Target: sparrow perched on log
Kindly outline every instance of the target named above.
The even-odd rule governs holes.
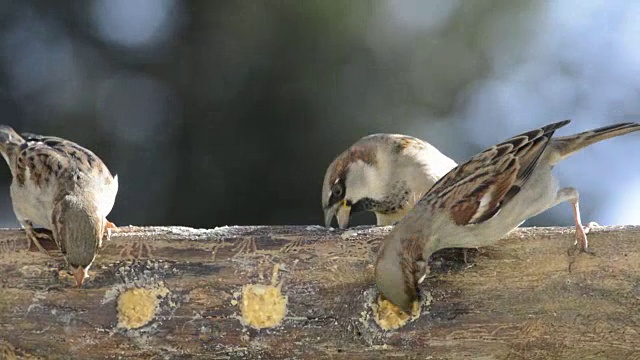
[[[329,165],[325,175],[322,193],[322,204],[325,216],[325,226],[329,228],[335,215],[340,229],[347,227],[352,212],[370,211],[375,213],[378,226],[392,225],[403,217],[439,178],[455,167],[456,163],[427,142],[410,136],[394,134],[374,134],[362,138],[341,154]]]
[[[98,249],[102,244],[103,234],[109,238],[111,229],[116,226],[105,218],[113,208],[118,188],[117,175],[113,176],[103,162],[92,152],[73,142],[55,137],[42,136],[25,133],[19,136],[11,127],[0,125],[0,152],[9,166],[13,177],[10,189],[14,212],[25,231],[29,242],[33,242],[41,251],[47,253],[38,241],[38,236],[33,227],[36,224],[52,231],[53,238],[63,254],[78,287],[82,285],[95,258]]]
[[[569,202],[573,208],[576,231],[576,242],[584,252],[588,250],[587,236],[580,219],[578,190],[570,187],[560,188],[552,173],[553,166],[581,149],[600,141],[640,130],[640,125],[635,123],[623,123],[604,127],[568,136],[552,138],[555,131],[571,121],[566,120],[521,134],[485,150],[443,176],[416,205],[410,213],[398,223],[383,242],[375,266],[376,283],[383,296],[407,312],[417,297],[417,284],[424,278],[428,257],[439,249],[457,247],[478,247],[491,245],[529,218],[563,202]]]

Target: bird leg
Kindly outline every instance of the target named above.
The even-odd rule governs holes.
[[[573,206],[574,219],[576,230],[575,238],[576,238],[574,245],[579,245],[582,252],[593,254],[593,252],[588,249],[588,242],[586,234],[590,231],[591,228],[598,226],[598,224],[594,222],[589,223],[586,228],[582,226],[579,205],[579,192],[574,188],[563,188],[557,192],[556,199],[556,204],[562,202],[568,202]]]
[[[112,229],[116,229],[117,227],[114,223],[109,221],[105,219],[106,223],[105,224],[105,232],[107,236],[107,240],[110,240]]]
[[[50,237],[44,234],[40,234],[36,233],[31,222],[29,221],[20,221],[22,227],[24,228],[28,242],[29,249],[31,247],[31,243],[35,244],[39,251],[45,254],[49,255],[48,251],[44,249],[44,247],[40,244],[39,237],[42,237],[43,239],[50,240]]]
[[[114,223],[109,221],[105,218],[105,224],[103,230],[103,235],[106,236],[106,240],[110,242],[111,238],[112,229],[116,229],[117,227]],[[100,249],[102,246],[102,239],[100,239],[99,246]]]

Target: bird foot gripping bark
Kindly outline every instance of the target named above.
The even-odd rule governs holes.
[[[30,249],[32,243],[37,247],[40,252],[44,254],[49,255],[49,252],[41,245],[40,240],[40,239],[45,240],[50,240],[50,237],[45,234],[38,234],[32,231],[31,233],[27,232],[27,239],[29,243],[29,247]]]
[[[103,232],[103,234],[107,241],[111,240],[112,229],[117,229],[117,227],[114,223],[109,221],[105,219],[105,224]],[[101,248],[102,246],[102,239],[100,239],[99,247]]]
[[[592,255],[596,255],[592,250],[588,248],[588,240],[586,235],[592,230],[590,229],[596,228],[600,226],[597,222],[589,222],[584,228],[581,224],[577,224],[576,226],[575,241],[573,246],[569,250],[571,255],[577,248],[582,252]]]
[[[113,229],[117,229],[117,227],[114,223],[107,220],[106,221],[105,228],[104,232],[107,237],[107,240],[110,240],[111,234]]]
[[[588,248],[588,241],[586,236],[590,231],[591,229],[596,228],[600,226],[597,222],[589,222],[586,227],[580,226],[576,226],[575,243],[568,250],[568,256],[571,258],[568,269],[570,273],[573,265],[578,254],[585,253],[594,256],[596,255],[595,252]]]
[[[28,243],[28,248],[30,249],[33,243],[42,254],[50,255],[48,251],[41,245],[40,240],[49,241],[53,240],[52,236],[46,233],[38,232],[34,229],[31,223],[24,223],[23,227],[25,231]]]

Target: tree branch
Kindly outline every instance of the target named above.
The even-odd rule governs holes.
[[[101,359],[106,358],[321,358],[368,359],[395,356],[446,358],[581,358],[596,355],[602,358],[632,358],[640,356],[640,227],[605,227],[592,230],[589,243],[597,256],[567,254],[574,240],[573,228],[526,228],[516,230],[493,247],[469,251],[468,263],[464,263],[461,249],[446,249],[433,255],[430,275],[420,287],[431,300],[418,319],[395,331],[382,331],[374,321],[370,304],[377,298],[372,267],[379,242],[391,228],[361,227],[345,231],[329,230],[315,226],[256,226],[202,230],[179,227],[121,227],[104,246],[83,289],[74,288],[72,278],[62,271],[63,259],[54,253],[51,257],[26,247],[27,241],[22,230],[0,230],[0,356]],[[54,243],[44,243],[46,249],[55,249]]]

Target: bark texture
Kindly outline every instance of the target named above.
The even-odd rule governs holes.
[[[227,227],[205,230],[177,227],[124,227],[117,230],[103,248],[83,289],[74,288],[72,278],[62,269],[64,262],[55,252],[53,243],[42,244],[53,253],[52,257],[29,248],[23,231],[0,229],[0,358],[87,359],[112,359],[127,358],[160,359],[313,358],[370,359],[394,357],[444,359],[462,358],[479,359],[621,359],[640,358],[640,226],[594,228],[588,237],[596,256],[567,254],[574,240],[574,228],[527,228],[515,230],[493,247],[469,251],[465,264],[462,249],[447,249],[434,254],[430,262],[431,274],[420,287],[432,300],[418,319],[395,331],[383,332],[373,320],[370,304],[376,297],[372,265],[380,241],[391,227],[362,227],[341,231],[314,226],[250,227]],[[275,328],[256,329],[242,321],[242,287],[252,284],[278,287],[287,298],[285,319]],[[158,306],[149,323],[130,330],[119,321],[119,296],[132,288],[152,289]]]

